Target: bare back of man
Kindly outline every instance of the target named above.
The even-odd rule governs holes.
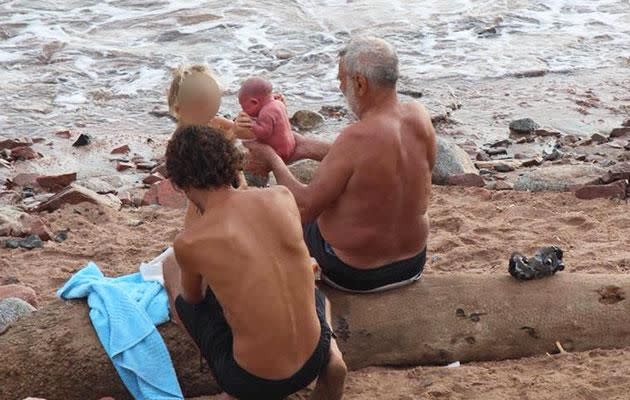
[[[385,108],[380,112],[369,115],[344,130],[338,138],[327,158],[331,164],[344,163],[351,172],[344,191],[331,206],[324,210],[318,220],[324,238],[333,248],[340,259],[356,268],[373,268],[414,256],[426,247],[429,225],[427,214],[431,189],[431,172],[435,158],[435,137],[430,117],[424,108],[415,102]],[[328,175],[321,178],[335,179]]]

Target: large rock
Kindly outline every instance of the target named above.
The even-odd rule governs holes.
[[[630,136],[630,127],[624,127],[622,128],[616,128],[611,131],[610,136],[612,138],[616,138],[626,136]]]
[[[39,186],[52,192],[56,192],[60,191],[75,181],[77,177],[77,172],[63,174],[59,175],[43,176],[37,178],[36,180]]]
[[[9,284],[0,286],[0,300],[11,298],[18,298],[23,300],[30,304],[34,307],[38,307],[38,301],[36,292],[31,288],[26,286],[15,284]]]
[[[142,205],[159,205],[170,208],[185,208],[187,205],[187,199],[184,193],[176,190],[170,181],[171,180],[163,180],[152,185],[150,189],[146,192],[142,201]]]
[[[28,214],[16,208],[9,206],[0,206],[0,236],[20,237],[24,237],[32,235],[38,236],[42,240],[50,240],[52,236],[52,233],[44,221],[40,218],[36,216]]]
[[[613,183],[605,185],[586,185],[576,190],[575,195],[578,198],[584,200],[588,200],[604,198],[609,198],[626,199],[627,185],[625,181],[618,181]]]
[[[121,208],[121,203],[119,199],[114,196],[108,195],[104,196],[86,188],[76,185],[72,185],[58,193],[37,207],[37,211],[53,211],[58,209],[65,205],[73,205],[86,202],[106,207],[112,208],[117,210]]]
[[[517,120],[511,122],[509,126],[510,131],[517,134],[533,134],[536,130],[540,128],[540,125],[538,124],[530,118],[526,118]]]
[[[0,140],[0,150],[4,150],[7,149],[11,150],[15,148],[27,146],[31,146],[32,142],[28,140],[14,139],[7,139],[3,140]]]
[[[466,174],[479,174],[479,173],[468,154],[460,147],[449,139],[437,136],[437,156],[436,163],[433,170],[432,177],[432,183],[440,185],[444,185],[448,184],[448,178],[451,176]]]
[[[303,160],[293,164],[289,166],[289,169],[294,176],[303,184],[309,184],[312,180],[319,165],[319,162],[312,160]]]
[[[6,299],[0,300],[0,335],[5,332],[8,328],[22,318],[29,315],[36,310],[34,307],[25,301],[19,298],[8,298]]]
[[[34,150],[28,146],[22,146],[20,147],[16,147],[11,150],[11,157],[13,160],[20,161],[36,159],[42,156]]]
[[[315,112],[310,111],[306,110],[300,110],[295,113],[289,121],[300,130],[311,130],[316,128],[322,125],[324,121],[323,116]]]
[[[520,191],[530,191],[534,192],[547,191],[554,191],[558,192],[569,191],[590,183],[600,178],[606,171],[602,169],[591,165],[552,165],[524,173],[517,179],[514,185],[514,189]]]

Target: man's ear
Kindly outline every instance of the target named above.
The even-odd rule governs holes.
[[[366,78],[364,76],[360,75],[356,75],[353,80],[355,85],[355,93],[359,96],[363,96],[367,93],[368,89],[368,82]]]

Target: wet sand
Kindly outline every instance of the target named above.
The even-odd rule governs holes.
[[[454,271],[487,274],[507,274],[507,260],[512,251],[532,252],[537,246],[558,245],[565,250],[566,273],[577,272],[626,274],[630,269],[630,207],[626,202],[606,200],[579,201],[570,193],[549,193],[493,192],[482,189],[467,189],[452,187],[435,187],[430,207],[432,223],[427,274],[447,274]],[[630,349],[547,356],[520,360],[468,364],[458,368],[424,367],[407,369],[373,368],[349,373],[346,399],[560,399],[568,396],[578,399],[626,399],[630,383]],[[54,230],[70,229],[68,240],[63,243],[46,242],[44,248],[31,251],[0,249],[0,282],[16,281],[35,288],[43,305],[56,300],[53,291],[89,260],[97,262],[108,276],[135,272],[140,263],[152,258],[173,240],[182,223],[183,211],[149,207],[119,211],[102,210],[90,205],[80,205],[66,208],[44,216]],[[292,399],[306,399],[309,391],[305,391]]]

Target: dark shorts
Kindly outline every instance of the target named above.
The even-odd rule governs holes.
[[[315,258],[322,272],[322,279],[330,285],[338,289],[353,292],[365,293],[382,291],[397,288],[414,282],[420,279],[426,260],[426,248],[416,256],[373,269],[357,269],[341,261],[336,255],[333,248],[324,240],[317,223],[308,223],[303,228],[304,239],[309,250],[311,257]]]
[[[199,304],[189,304],[179,295],[175,303],[177,312],[185,327],[199,348],[202,355],[207,361],[219,387],[228,394],[241,400],[258,399],[280,400],[304,388],[314,381],[328,364],[330,355],[330,348],[332,332],[326,321],[325,314],[325,297],[317,288],[315,292],[316,308],[321,327],[321,335],[317,348],[301,369],[290,378],[279,380],[269,380],[258,377],[248,372],[239,366],[233,357],[233,342],[232,331],[224,316],[222,307],[209,287],[205,299]],[[273,327],[259,327],[263,329],[273,329]]]

